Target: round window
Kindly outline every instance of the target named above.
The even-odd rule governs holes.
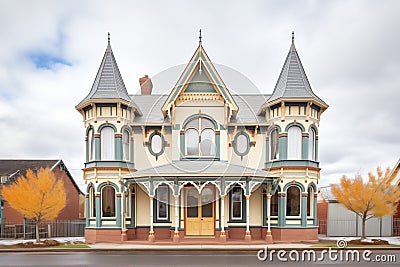
[[[244,134],[240,134],[237,138],[236,145],[237,151],[241,154],[245,153],[247,151],[248,147],[248,142],[247,138]]]
[[[234,139],[234,147],[233,147],[236,154],[242,157],[248,154],[248,153],[250,149],[250,140],[249,136],[246,132],[240,131],[242,132],[237,133]]]
[[[162,143],[161,136],[159,135],[154,135],[151,140],[151,147],[152,151],[156,154],[160,153],[162,149]]]
[[[162,134],[156,131],[151,134],[149,138],[149,151],[152,155],[157,157],[161,155],[164,151],[164,140]]]

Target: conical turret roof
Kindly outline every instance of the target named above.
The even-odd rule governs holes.
[[[104,55],[95,79],[90,92],[80,103],[78,106],[89,100],[96,99],[119,99],[124,100],[128,102],[132,102],[129,96],[120,72],[110,44],[110,35],[108,35],[108,44]]]
[[[292,34],[292,41],[289,52],[287,56],[279,77],[272,94],[265,104],[272,102],[279,99],[315,99],[322,104],[327,106],[327,104],[315,94],[312,90],[304,69],[294,44],[294,37]]]

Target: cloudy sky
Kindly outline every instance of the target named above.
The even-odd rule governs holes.
[[[105,50],[107,42],[107,32],[111,32],[111,43],[128,91],[135,94],[138,90],[138,78],[145,74],[159,78],[167,69],[187,63],[196,48],[199,28],[203,29],[203,45],[213,61],[243,74],[258,91],[265,94],[272,92],[290,45],[291,31],[295,31],[295,43],[314,92],[329,104],[330,108],[323,114],[320,129],[320,158],[322,170],[322,184],[334,183],[343,175],[365,174],[378,166],[393,166],[400,156],[399,98],[400,94],[400,1],[293,1],[191,1],[32,1],[0,0],[0,158],[62,158],[73,173],[78,183],[82,184],[81,170],[84,160],[84,130],[81,116],[74,108],[89,92]],[[248,90],[231,81],[225,81],[238,92]],[[155,83],[156,92],[166,92],[171,88]]]

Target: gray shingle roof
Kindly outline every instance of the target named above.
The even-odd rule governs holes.
[[[257,115],[258,110],[261,106],[266,100],[270,95],[252,94],[254,95],[248,94],[246,95],[232,95],[233,99],[237,104],[239,108],[239,111],[235,119],[231,120],[231,123],[235,123],[254,124],[259,124],[266,123],[265,117]],[[161,109],[168,95],[152,94],[154,95],[130,95],[133,102],[137,103],[136,104],[142,112],[144,116],[136,116],[133,124],[154,123],[161,123],[165,122]]]
[[[273,92],[271,96],[266,102],[271,102],[278,99],[283,98],[307,98],[316,99],[320,101],[326,105],[326,103],[317,96],[312,90],[309,82],[301,62],[293,41],[292,42],[290,49]]]
[[[243,166],[232,164],[226,161],[212,161],[185,160],[181,161],[174,161],[171,163],[166,164],[149,168],[132,173],[132,177],[139,177],[158,176],[162,177],[169,176],[185,176],[198,175],[200,172],[202,176],[221,176],[238,177],[247,176],[268,177],[269,173],[265,171],[251,168]]]
[[[93,99],[122,99],[130,102],[131,100],[129,96],[124,83],[116,61],[113,52],[111,48],[110,41],[109,41],[103,58],[98,71],[90,92],[81,102],[78,106],[88,100]]]
[[[232,95],[239,108],[238,114],[237,114],[236,118],[232,119],[230,123],[247,124],[261,124],[266,123],[265,116],[258,116],[258,110],[270,95],[256,94],[249,94],[245,95]]]
[[[141,116],[136,116],[133,124],[159,123],[165,122],[163,114],[161,109],[168,95],[153,94],[151,95],[131,95],[132,101],[136,103],[143,115]]]

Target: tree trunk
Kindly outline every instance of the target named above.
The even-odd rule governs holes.
[[[361,239],[366,239],[366,228],[365,230],[366,226],[366,215],[363,215],[362,218],[362,234]]]
[[[36,223],[36,228],[35,226],[36,230],[36,243],[39,243],[40,242],[39,229],[39,221],[34,222]]]

